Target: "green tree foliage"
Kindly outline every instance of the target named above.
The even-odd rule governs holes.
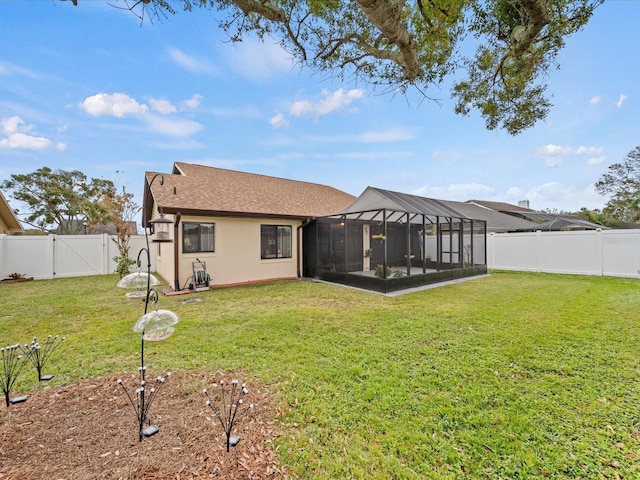
[[[58,228],[58,232],[62,234],[78,234],[84,232],[84,226],[86,222],[88,234],[94,232],[98,223],[107,223],[110,214],[103,200],[115,188],[112,181],[93,178],[88,181],[86,175],[76,170],[72,171],[54,170],[48,167],[43,167],[32,173],[28,174],[13,174],[10,179],[2,182],[0,188],[11,190],[13,198],[27,205],[29,209],[22,221],[41,230],[48,231]]]
[[[603,226],[613,228],[618,228],[618,221],[614,219],[607,217],[604,211],[597,209],[590,210],[584,207],[579,211],[570,214]]]
[[[640,146],[637,146],[634,150],[630,151],[624,158],[622,162],[614,164],[608,167],[607,173],[603,174],[595,185],[596,191],[601,194],[611,196],[603,211],[606,216],[613,219],[626,222],[632,222],[636,223],[640,221]]]
[[[584,27],[595,9],[604,0],[175,0],[133,0],[127,5],[139,16],[161,17],[176,13],[175,7],[188,11],[196,7],[217,9],[223,13],[219,26],[237,43],[247,34],[255,34],[260,38],[273,37],[302,64],[315,70],[358,79],[393,93],[405,92],[412,86],[428,97],[431,87],[441,88],[445,81],[453,79],[452,96],[456,100],[455,112],[466,115],[475,110],[482,115],[488,129],[503,128],[515,135],[545,118],[551,106],[544,79],[550,70],[558,67],[555,60],[567,37]],[[470,56],[460,53],[474,48],[475,52]]]
[[[107,193],[104,199],[104,203],[107,211],[110,224],[114,227],[116,234],[111,240],[117,245],[119,252],[119,256],[114,258],[117,264],[116,272],[122,276],[129,273],[129,267],[135,264],[135,261],[129,258],[129,242],[132,234],[136,234],[135,221],[135,217],[140,210],[140,206],[134,201],[134,195],[125,191],[127,190],[123,186],[121,193],[117,193],[115,188]]]

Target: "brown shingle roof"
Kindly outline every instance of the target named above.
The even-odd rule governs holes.
[[[356,197],[329,186],[268,176],[180,162],[175,162],[172,174],[163,174],[164,182],[161,186],[159,178],[152,184],[152,194],[155,201],[164,213],[219,214],[245,216],[273,216],[303,218],[322,216],[334,213],[352,202]],[[151,180],[155,173],[146,172],[146,186]],[[145,216],[151,213],[145,208]]]

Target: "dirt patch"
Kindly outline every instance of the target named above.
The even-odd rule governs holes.
[[[289,478],[278,462],[277,450],[273,442],[278,435],[279,425],[276,412],[268,393],[258,386],[249,384],[246,400],[255,405],[238,422],[233,433],[241,436],[241,441],[230,453],[226,453],[226,437],[212,410],[206,407],[202,390],[216,384],[221,379],[231,380],[228,376],[177,372],[163,385],[150,409],[152,423],[159,426],[159,433],[140,442],[135,413],[122,387],[117,385],[117,378],[97,379],[77,384],[28,392],[28,401],[5,408],[0,419],[0,479],[61,480],[128,479],[196,479],[201,478],[278,479]],[[137,384],[137,376],[126,376],[121,379],[132,394]]]

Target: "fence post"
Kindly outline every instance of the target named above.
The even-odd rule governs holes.
[[[542,233],[540,230],[536,230],[535,235],[535,257],[534,255],[535,263],[535,271],[536,273],[540,273],[542,271],[541,267],[540,256],[540,252],[541,248],[540,246],[542,238]]]
[[[57,266],[57,254],[55,242],[56,242],[56,234],[47,234],[47,247],[46,256],[48,257],[46,262],[50,269],[48,273],[48,277],[52,279],[56,278]]]
[[[6,246],[6,242],[7,234],[0,234],[0,278],[4,278],[10,273],[6,271],[7,267],[6,268],[7,263],[6,254],[7,247]]]
[[[110,259],[109,256],[109,243],[110,239],[108,233],[104,233],[101,235],[102,245],[102,269],[101,274],[105,275],[111,273],[109,270]]]
[[[488,269],[494,268],[495,264],[495,255],[494,251],[495,245],[495,241],[494,232],[489,232],[487,239],[487,258],[485,259]]]
[[[603,251],[602,232],[602,228],[597,228],[595,232],[595,252],[597,260],[596,270],[600,276],[604,276],[604,265],[603,257],[604,253]]]

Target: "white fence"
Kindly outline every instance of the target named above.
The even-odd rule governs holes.
[[[105,234],[96,235],[59,235],[37,236],[14,236],[0,235],[0,279],[6,277],[12,273],[20,273],[35,279],[47,279],[94,275],[111,274],[115,272],[117,264],[112,258],[120,255],[116,243],[111,239],[116,237]],[[129,255],[133,260],[137,259],[138,252],[146,245],[144,236],[132,236],[129,243],[130,247]],[[152,247],[151,269],[155,272],[155,261]],[[142,262],[143,269],[147,268],[147,257],[143,253]]]
[[[640,266],[640,230],[603,230],[596,231],[512,233],[506,234],[490,234],[487,238],[487,265],[489,269],[627,277],[638,277]],[[116,266],[112,258],[119,255],[117,247],[109,235],[82,235],[14,236],[0,235],[0,279],[15,272],[37,279],[46,279],[115,273]],[[132,236],[130,242],[130,257],[135,260],[141,248],[145,247],[145,236]],[[155,259],[152,245],[151,269],[155,272]],[[146,254],[141,260],[146,269]]]
[[[609,230],[558,232],[546,232],[490,234],[487,239],[487,266],[491,269],[499,269],[538,272],[625,277],[638,277],[640,266],[640,230]]]

